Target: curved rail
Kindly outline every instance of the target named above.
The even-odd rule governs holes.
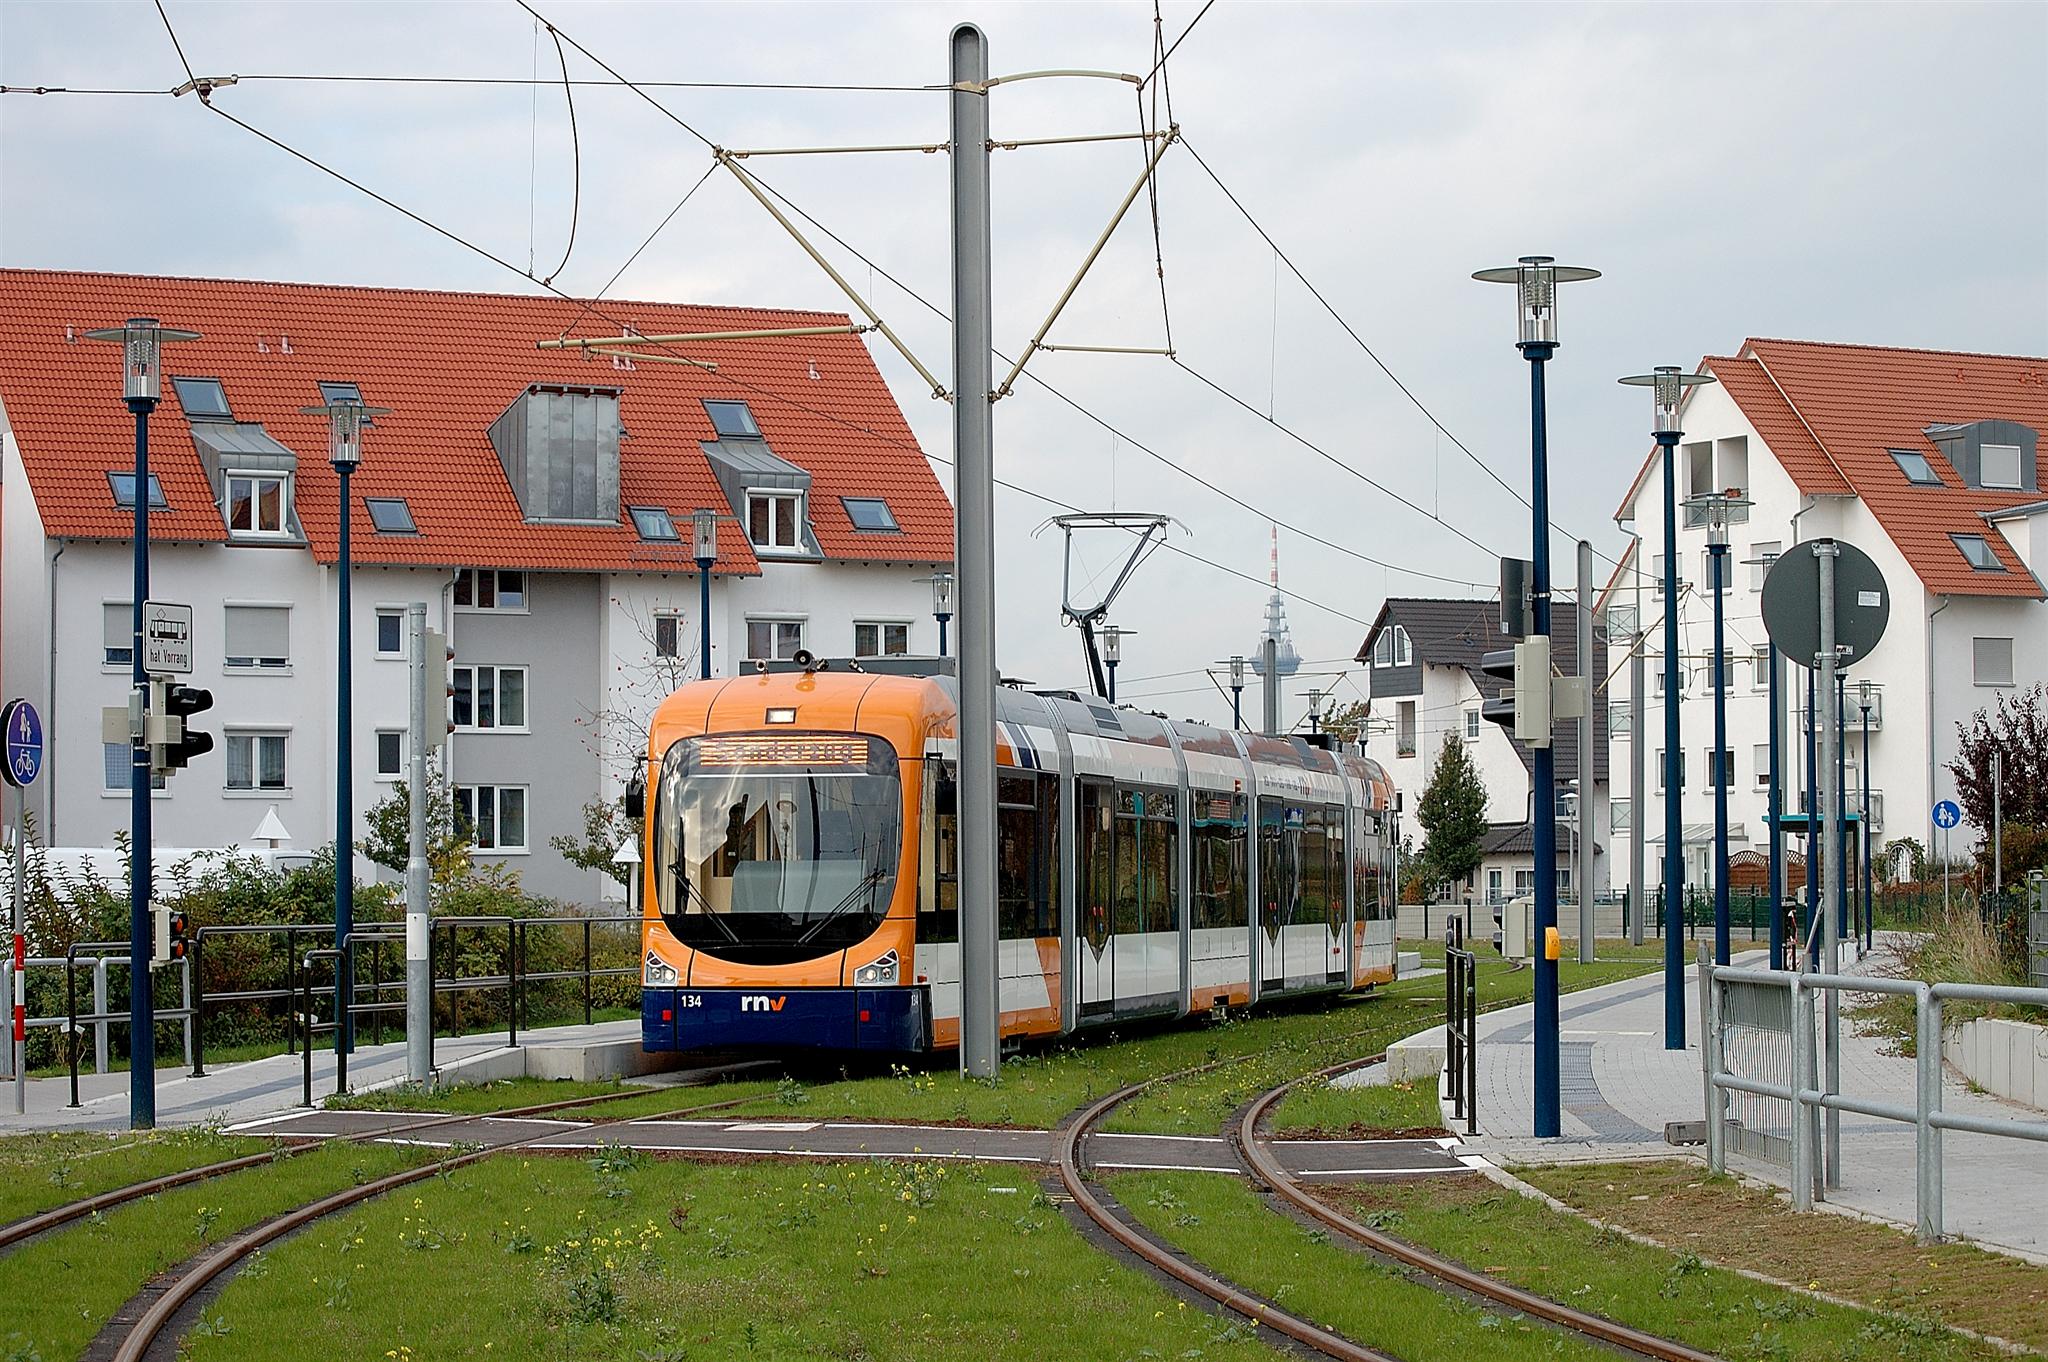
[[[1360,1223],[1309,1194],[1272,1154],[1257,1129],[1273,1106],[1299,1083],[1316,1078],[1329,1078],[1382,1061],[1382,1055],[1326,1067],[1270,1089],[1245,1108],[1231,1141],[1246,1172],[1296,1209],[1368,1249],[1416,1269],[1440,1283],[1485,1298],[1529,1316],[1659,1362],[1715,1362],[1715,1356],[1518,1288]]]

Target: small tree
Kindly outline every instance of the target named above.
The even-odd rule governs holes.
[[[434,879],[445,886],[468,869],[473,841],[472,830],[459,818],[446,778],[430,766],[427,787],[428,863]],[[390,793],[367,812],[368,836],[357,844],[357,850],[379,865],[402,873],[410,855],[410,791],[406,782],[396,782]]]
[[[550,838],[549,844],[570,864],[582,869],[602,872],[623,886],[630,885],[631,866],[614,863],[613,858],[621,844],[639,830],[626,813],[623,796],[609,801],[594,800],[582,805],[583,827],[578,835],[560,835]]]
[[[1956,779],[1959,800],[1970,823],[1986,832],[1980,860],[1987,868],[1992,860],[1988,836],[1993,825],[1993,753],[2001,757],[2000,810],[2009,842],[2018,827],[2048,828],[2048,682],[2038,682],[2017,692],[1999,695],[1994,711],[1979,709],[1968,722],[1958,723],[1958,753],[1946,767]],[[2006,866],[2008,883],[2013,880],[2013,850],[2009,845]]]
[[[1341,741],[1350,742],[1357,741],[1364,735],[1368,714],[1368,705],[1362,701],[1355,701],[1335,708],[1321,720],[1322,731],[1336,735]]]
[[[1441,749],[1429,783],[1417,805],[1417,818],[1427,835],[1421,854],[1426,876],[1434,883],[1443,884],[1463,879],[1477,869],[1483,857],[1483,841],[1487,828],[1485,787],[1460,737],[1455,734],[1448,737]]]

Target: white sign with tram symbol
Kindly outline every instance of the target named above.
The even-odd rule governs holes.
[[[147,601],[144,608],[144,671],[153,674],[190,674],[193,670],[193,650],[192,635],[194,612],[191,605]]]

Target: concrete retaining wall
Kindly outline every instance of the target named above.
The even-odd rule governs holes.
[[[2040,1109],[2048,1109],[2048,1027],[2003,1020],[1982,1019],[1966,1022],[1948,1033],[1943,1042],[1943,1058],[1965,1077],[1992,1094]]]

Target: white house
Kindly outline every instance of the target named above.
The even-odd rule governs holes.
[[[1736,510],[1729,528],[1731,576],[1724,586],[1731,841],[1761,883],[1769,768],[1768,643],[1759,605],[1768,564],[1803,541],[1829,537],[1855,544],[1878,564],[1892,597],[1887,632],[1875,651],[1847,671],[1847,788],[1853,812],[1864,780],[1860,681],[1872,681],[1868,775],[1873,845],[1908,836],[1940,851],[1930,814],[1935,800],[1953,797],[1957,725],[2010,689],[2048,677],[2048,501],[2043,501],[2042,431],[2048,431],[2048,359],[1752,339],[1734,355],[1701,361],[1718,382],[1693,389],[1683,411],[1675,475],[1676,498],[1736,488],[1754,505]],[[1626,806],[1633,734],[1614,724],[1616,881],[1627,880],[1628,817],[1645,818],[1647,885],[1660,884],[1663,840],[1663,471],[1653,450],[1623,499],[1616,518],[1639,536],[1602,598],[1617,644],[1639,599],[1648,657],[1641,753],[1649,763],[1644,810]],[[1696,886],[1709,881],[1712,831],[1712,641],[1705,516],[1681,506],[1678,536],[1685,879]],[[1806,669],[1787,663],[1784,804],[1789,812],[1805,807]],[[1964,855],[1978,833],[1965,825],[1953,834],[1954,854]],[[1629,682],[1623,667],[1608,696],[1625,709]]]
[[[583,803],[618,791],[631,734],[675,683],[697,676],[701,620],[690,514],[707,507],[721,516],[710,610],[712,672],[728,676],[755,657],[936,652],[929,577],[952,559],[952,508],[845,315],[622,302],[603,305],[643,334],[717,334],[660,348],[688,364],[535,349],[538,340],[611,334],[614,325],[561,299],[15,270],[0,272],[0,688],[42,707],[53,755],[30,802],[51,845],[107,845],[129,824],[127,748],[101,743],[100,708],[123,703],[130,686],[134,421],[122,403],[119,351],[83,335],[143,315],[202,335],[164,350],[162,398],[150,422],[151,597],[195,607],[195,676],[217,702],[198,722],[218,743],[154,796],[157,839],[171,846],[245,845],[271,803],[300,848],[335,840],[340,481],[329,463],[326,421],[300,409],[348,396],[380,408],[352,482],[353,830],[406,767],[405,606],[421,601],[457,651],[446,770],[486,859],[503,858],[537,891],[589,901],[609,882],[565,864],[548,839],[580,832]]]

